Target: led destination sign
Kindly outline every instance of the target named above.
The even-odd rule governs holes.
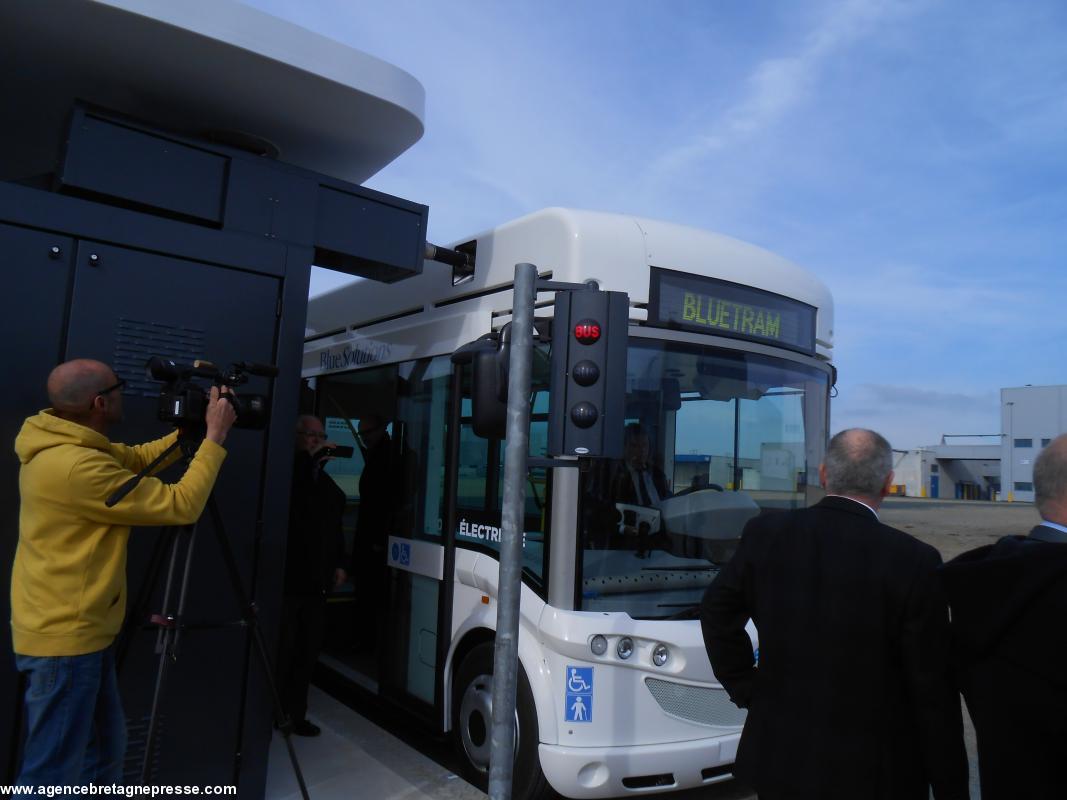
[[[727,336],[783,346],[808,353],[814,353],[816,308],[804,303],[750,287],[715,279],[652,268],[650,289],[649,324]]]

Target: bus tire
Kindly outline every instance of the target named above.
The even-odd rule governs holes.
[[[477,646],[463,659],[456,673],[453,689],[453,739],[464,766],[465,777],[483,791],[488,791],[489,729],[492,707],[491,695],[494,654],[494,643],[488,642]],[[513,770],[512,793],[513,800],[548,800],[557,796],[548,783],[540,766],[538,750],[539,735],[536,711],[528,679],[520,664],[516,689],[516,708],[518,744]]]

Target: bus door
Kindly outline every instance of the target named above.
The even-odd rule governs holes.
[[[428,719],[438,720],[442,702],[438,669],[442,636],[447,647],[449,623],[446,617],[452,582],[446,581],[445,492],[448,405],[451,366],[447,357],[406,362],[318,378],[317,402],[331,442],[354,446],[353,459],[334,459],[325,468],[345,492],[349,502],[345,522],[348,581],[330,596],[324,662],[344,678],[391,700]]]

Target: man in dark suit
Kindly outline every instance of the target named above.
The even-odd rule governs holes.
[[[976,730],[982,800],[1060,800],[1067,797],[1067,771],[1062,762],[1067,753],[1067,473],[1067,434],[1050,442],[1036,460],[1033,473],[1036,506],[1044,521],[1025,536],[1008,536],[993,544],[963,554],[944,566],[942,573],[952,610],[953,649],[960,685]]]
[[[665,474],[650,461],[650,439],[646,430],[636,422],[626,426],[624,433],[624,457],[621,462],[617,462],[610,490],[610,496],[614,502],[654,508],[659,507],[661,501],[671,495]]]
[[[671,496],[666,476],[652,461],[650,439],[647,430],[638,423],[631,423],[624,429],[624,446],[623,459],[604,463],[605,490],[594,502],[587,504],[591,514],[590,530],[598,547],[633,550],[639,557],[645,557],[651,549],[667,548],[670,544],[661,534],[657,510],[663,500]]]
[[[340,566],[343,554],[342,521],[346,500],[344,493],[323,469],[326,461],[323,448],[328,445],[322,421],[313,415],[301,415],[297,421],[285,574],[285,590],[279,640],[278,683],[283,705],[292,723],[292,732],[302,736],[318,736],[322,730],[306,718],[309,687],[325,631],[327,594],[345,582],[347,575]]]
[[[708,589],[701,606],[702,631],[714,672],[737,705],[748,710],[734,772],[755,788],[762,800],[783,798],[927,800],[931,786],[937,800],[968,797],[967,761],[963,742],[960,702],[949,675],[948,615],[937,572],[941,556],[931,547],[878,521],[877,511],[893,480],[890,444],[875,432],[851,428],[834,436],[818,474],[829,495],[812,508],[762,515],[746,524],[737,553]],[[745,625],[750,618],[759,632],[758,664]]]

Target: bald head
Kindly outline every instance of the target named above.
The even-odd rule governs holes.
[[[827,491],[833,494],[871,498],[881,498],[885,485],[892,471],[892,452],[888,441],[876,432],[865,429],[854,428],[841,431],[830,440],[825,460],[825,481]]]
[[[1043,519],[1060,524],[1067,525],[1067,434],[1055,438],[1041,453],[1035,461],[1033,473],[1036,506]]]
[[[47,393],[51,406],[57,411],[73,417],[86,416],[97,394],[117,381],[115,374],[109,366],[101,362],[88,359],[76,359],[59,365],[52,370],[47,381]]]
[[[296,429],[298,433],[310,428],[318,430],[323,428],[322,423],[317,416],[309,414],[302,414],[298,416],[296,423]]]

